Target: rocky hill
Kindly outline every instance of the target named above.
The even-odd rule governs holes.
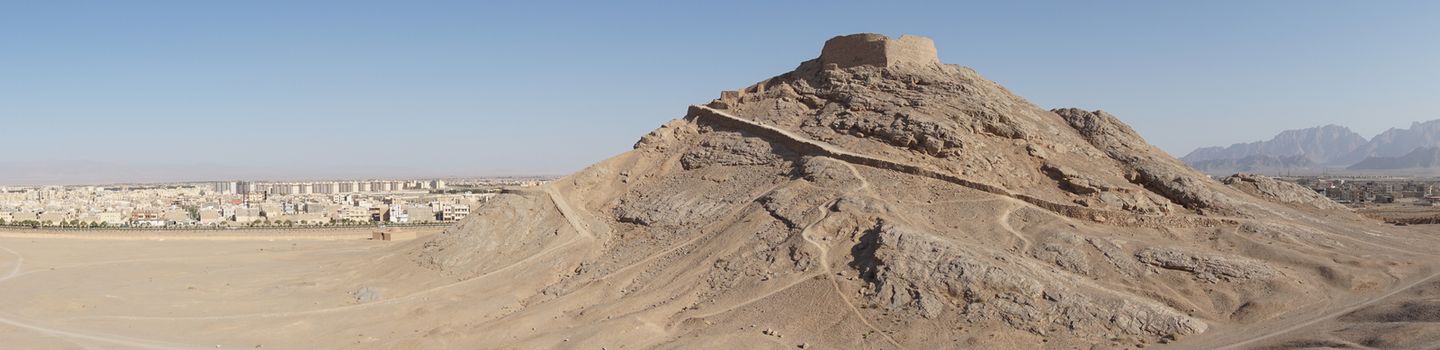
[[[1257,197],[1285,204],[1308,206],[1318,209],[1339,212],[1345,212],[1349,209],[1312,190],[1291,182],[1282,181],[1260,175],[1242,173],[1233,175],[1222,180],[1225,184],[1239,189]]]
[[[1345,308],[1353,298],[1378,295],[1429,271],[1393,232],[1319,199],[1309,190],[1250,176],[1221,184],[1153,147],[1117,117],[1099,110],[1040,108],[968,68],[940,63],[929,38],[856,34],[827,40],[819,56],[788,72],[721,96],[642,137],[634,149],[536,189],[501,193],[459,225],[403,253],[403,258],[466,284],[465,298],[434,301],[471,315],[430,338],[409,338],[413,344],[478,348],[805,348],[886,349],[973,348],[1130,348],[1162,343],[1199,349],[1270,341],[1311,316]]]

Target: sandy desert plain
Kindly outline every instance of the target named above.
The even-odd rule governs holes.
[[[468,296],[476,288],[504,294],[502,285],[524,280],[524,272],[501,268],[472,280],[455,280],[392,258],[421,241],[369,241],[370,230],[352,229],[321,233],[267,232],[179,237],[174,232],[154,233],[128,232],[107,234],[35,233],[28,230],[0,231],[0,301],[0,349],[23,349],[382,348],[465,348],[452,327],[440,324],[484,323],[513,306],[522,297],[474,299]],[[1321,308],[1249,330],[1233,329],[1201,344],[1180,343],[1182,348],[1348,348],[1347,344],[1323,340],[1326,334],[1350,334],[1371,344],[1415,348],[1440,341],[1440,277],[1432,271],[1420,276],[1408,276],[1380,293],[1324,302]],[[549,344],[535,342],[533,336],[576,328],[574,323],[531,320],[507,330],[528,330],[529,348],[562,347],[568,342],[560,335],[545,338]],[[792,349],[792,344],[767,337],[732,339],[714,344],[748,344],[759,348]],[[1434,250],[1407,242],[1392,249],[1404,252]],[[422,239],[441,228],[423,228]]]
[[[383,267],[386,252],[413,241],[371,241],[373,228],[313,230],[133,231],[58,231],[15,229],[0,230],[0,301],[0,349],[127,348],[168,349],[220,348],[308,348],[322,343],[332,347],[338,339],[362,345],[400,331],[395,322],[378,322],[362,328],[373,332],[337,337],[336,326],[361,309],[384,310],[386,305],[408,301],[422,306],[427,294],[398,298],[388,303],[363,305],[388,293],[403,294],[432,287],[425,285],[404,286],[389,278],[416,273],[395,268],[394,275],[356,278],[357,266]],[[421,238],[437,233],[444,227],[407,228]]]

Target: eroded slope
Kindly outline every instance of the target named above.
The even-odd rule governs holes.
[[[1040,109],[966,68],[908,59],[842,67],[823,58],[720,99],[646,135],[631,151],[554,182],[545,192],[523,193],[493,206],[521,204],[530,214],[487,206],[465,226],[447,232],[414,257],[429,266],[473,275],[525,260],[526,254],[560,244],[575,244],[579,252],[546,260],[562,273],[543,276],[548,285],[512,310],[476,329],[503,328],[549,320],[564,327],[520,339],[468,338],[474,344],[554,346],[558,334],[573,345],[683,347],[721,344],[858,348],[919,348],[967,346],[1124,346],[1189,339],[1219,342],[1252,334],[1246,325],[1284,322],[1353,297],[1379,293],[1423,269],[1414,252],[1401,248],[1409,237],[1385,236],[1373,222],[1327,212],[1331,208],[1260,179],[1230,187],[1203,176],[1150,146],[1114,116],[1098,111]],[[835,40],[878,40],[870,36]]]

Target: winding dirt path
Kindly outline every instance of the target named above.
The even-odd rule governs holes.
[[[200,349],[205,347],[200,346],[179,344],[97,333],[70,331],[42,326],[21,321],[6,313],[0,312],[0,323],[57,337],[91,341],[133,348],[166,350],[177,349]]]
[[[828,220],[831,216],[830,208],[834,207],[840,199],[833,200],[816,207],[815,209],[822,214],[821,218],[803,228],[799,233],[802,239],[815,248],[820,253],[819,264],[824,278],[829,281],[835,294],[856,317],[864,325],[896,347],[902,349],[907,349],[888,334],[875,325],[846,297],[847,293],[843,291],[830,266],[829,248],[810,236],[810,232],[816,227]],[[843,162],[855,178],[860,181],[860,185],[846,192],[847,195],[862,191],[869,192],[871,187],[869,181],[859,173],[852,163]]]
[[[831,201],[815,208],[824,214],[820,219],[808,225],[800,231],[800,237],[818,250],[820,254],[820,265],[824,278],[829,281],[836,295],[857,318],[864,325],[883,337],[890,343],[900,349],[907,349],[892,337],[871,323],[867,317],[848,299],[835,278],[829,263],[829,249],[809,236],[809,232],[815,227],[830,218],[828,207],[835,205],[836,201]]]
[[[73,319],[110,319],[133,320],[216,320],[258,318],[276,318],[322,314],[361,309],[383,305],[396,304],[432,294],[441,291],[482,281],[496,274],[505,272],[519,266],[547,256],[554,252],[584,241],[577,238],[573,238],[564,242],[536,253],[500,268],[471,278],[415,292],[399,297],[379,300],[367,303],[326,308],[287,312],[278,312],[207,316],[130,316],[110,315],[79,317]]]
[[[633,263],[629,264],[604,275],[597,279],[596,282],[605,280],[629,270],[643,265],[661,257],[672,254],[676,251],[684,247],[691,245],[708,236],[704,234],[699,234],[682,242],[675,244],[663,251],[653,254]],[[737,221],[744,210],[745,206],[740,206],[727,214],[727,217],[735,217],[732,221]],[[780,182],[761,192],[760,198],[769,195],[786,182]],[[758,201],[759,197],[751,198],[751,202]]]
[[[1383,294],[1370,298],[1363,299],[1359,302],[1312,318],[1304,318],[1284,323],[1284,328],[1269,331],[1247,338],[1236,339],[1218,338],[1224,345],[1213,347],[1218,350],[1235,349],[1242,349],[1249,345],[1280,336],[1344,315],[1379,302],[1390,297],[1425,283],[1433,281],[1440,277],[1440,270],[1423,278],[1398,286]]]
[[[21,278],[29,275],[61,270],[98,266],[156,262],[173,261],[184,261],[193,259],[212,258],[225,258],[256,254],[250,251],[245,253],[221,254],[220,255],[212,254],[200,256],[178,256],[151,258],[129,259],[102,261],[54,266],[48,269],[36,269],[20,272],[14,276],[0,277],[0,282],[12,278]],[[267,254],[283,255],[288,254],[307,254],[361,251],[374,249],[378,246],[363,246],[359,247],[340,247],[317,249],[295,250],[283,251],[279,250],[271,251]],[[9,250],[1,247],[0,250]]]
[[[0,282],[2,282],[16,277],[20,275],[21,267],[24,261],[24,257],[19,253],[4,246],[0,246],[0,250],[2,250],[13,256],[15,259],[11,264],[11,270],[5,275],[0,277]]]
[[[794,281],[774,290],[751,298],[721,310],[716,311],[700,315],[689,316],[688,319],[700,319],[707,318],[731,312],[744,307],[755,303],[774,295],[792,288],[800,284],[812,280],[820,274],[808,274],[802,276]]]
[[[1011,215],[1022,207],[1020,206],[1014,206],[1004,211],[999,217],[998,220],[1001,227],[1007,231],[1021,242],[1020,252],[1024,254],[1028,255],[1033,246],[1033,241],[1013,228],[1009,222]]]
[[[555,205],[560,214],[568,223],[572,228],[578,232],[581,236],[592,239],[596,237],[590,230],[579,221],[578,215],[569,205],[562,195],[558,193],[554,185],[544,185],[544,190]]]
[[[216,320],[258,318],[277,318],[312,315],[362,309],[382,305],[397,304],[448,289],[481,281],[496,274],[502,273],[570,246],[594,238],[593,234],[578,221],[573,211],[563,199],[549,186],[545,186],[547,194],[557,207],[558,212],[577,233],[581,237],[588,238],[585,240],[574,238],[492,271],[467,279],[411,293],[400,297],[385,299],[367,303],[299,311],[258,313],[210,316],[131,316],[113,315],[78,317],[74,319],[111,319],[134,320]]]

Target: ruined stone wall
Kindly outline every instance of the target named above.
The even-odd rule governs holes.
[[[824,156],[855,164],[931,178],[990,193],[1017,199],[1055,213],[1068,217],[1107,223],[1119,226],[1148,227],[1213,227],[1239,224],[1234,220],[1175,214],[1167,215],[1145,215],[1105,210],[1052,202],[1028,195],[1014,193],[998,186],[968,180],[960,177],[919,166],[882,159],[831,148],[832,146],[794,136],[783,130],[764,125],[703,106],[691,106],[687,117],[708,124],[746,131],[780,144],[801,153]]]

